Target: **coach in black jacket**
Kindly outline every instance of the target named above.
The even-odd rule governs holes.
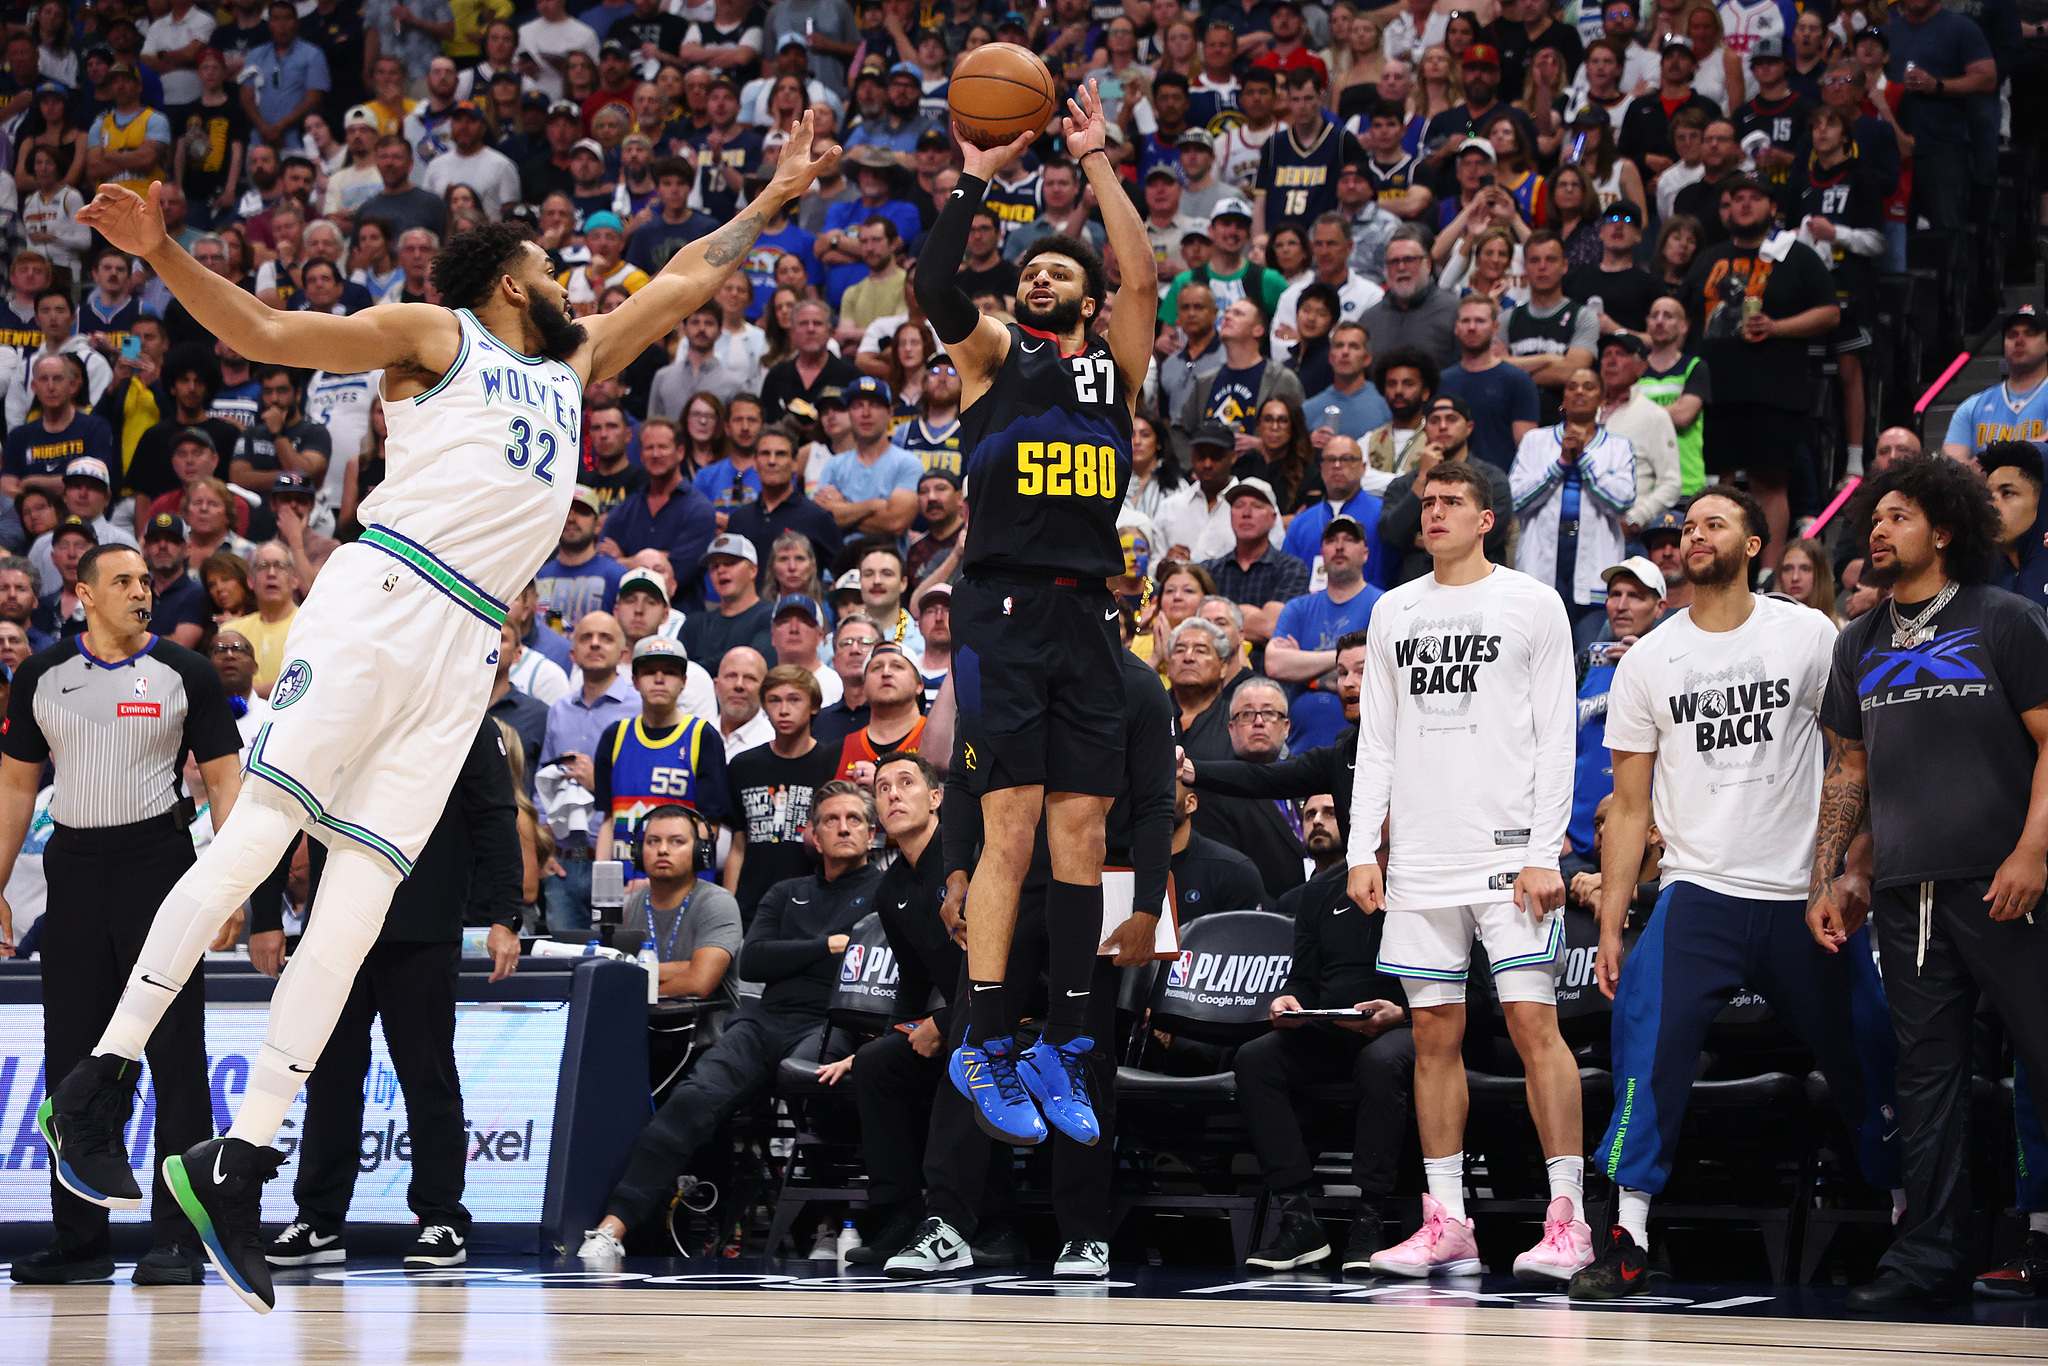
[[[600,1226],[587,1237],[578,1255],[589,1261],[611,1263],[621,1255],[623,1235],[661,1209],[674,1195],[677,1177],[715,1130],[751,1095],[770,1085],[783,1058],[817,1059],[823,1038],[827,1008],[851,928],[873,910],[881,874],[868,864],[868,850],[877,822],[874,798],[852,782],[837,779],[818,788],[812,801],[810,826],[822,856],[821,872],[777,883],[762,897],[741,949],[737,970],[742,979],[763,983],[762,995],[736,1010],[719,1039],[641,1133]]]
[[[489,923],[495,981],[516,970],[523,866],[508,755],[496,721],[483,719],[436,828],[391,903],[378,939],[366,956],[345,1007],[309,1079],[294,1194],[298,1216],[271,1245],[268,1255],[274,1265],[296,1266],[343,1261],[342,1228],[358,1173],[372,1021],[381,1015],[388,1048],[406,1102],[412,1169],[407,1202],[419,1220],[419,1234],[405,1261],[413,1266],[450,1266],[464,1261],[471,1216],[462,1203],[469,1144],[454,1048],[456,991],[464,923]],[[252,899],[250,957],[258,968],[275,976],[286,942],[280,926],[283,885],[290,853]],[[311,840],[308,905],[320,914],[316,893],[327,846]]]

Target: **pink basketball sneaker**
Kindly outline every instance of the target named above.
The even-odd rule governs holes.
[[[1437,1274],[1452,1275],[1478,1274],[1482,1269],[1470,1220],[1450,1218],[1441,1203],[1425,1193],[1423,1197],[1424,1220],[1420,1229],[1401,1244],[1373,1256],[1369,1264],[1371,1270],[1383,1274],[1421,1278]]]
[[[1577,1271],[1591,1264],[1594,1258],[1589,1227],[1584,1221],[1574,1218],[1570,1199],[1558,1196],[1547,1206],[1543,1236],[1535,1247],[1517,1257],[1513,1270],[1517,1279],[1530,1283],[1569,1282]]]

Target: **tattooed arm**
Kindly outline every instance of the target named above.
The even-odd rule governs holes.
[[[1867,755],[1863,743],[1826,730],[1828,753],[1809,896],[1808,926],[1819,945],[1835,953],[1862,924],[1869,908],[1870,880],[1867,865],[1869,817]]]
[[[813,150],[813,117],[808,114],[797,124],[777,163],[774,178],[761,195],[718,231],[677,251],[662,271],[611,313],[585,319],[589,371],[586,383],[618,374],[711,299],[720,285],[739,267],[776,211],[799,198],[815,178],[835,164],[841,150],[836,145]]]

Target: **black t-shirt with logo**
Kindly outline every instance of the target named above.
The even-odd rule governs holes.
[[[1811,247],[1795,241],[1776,262],[1759,249],[1740,247],[1730,240],[1703,251],[1687,274],[1684,296],[1700,354],[1710,363],[1722,402],[1743,402],[1802,412],[1811,407],[1812,385],[1807,357],[1809,339],[1776,337],[1757,343],[1742,337],[1745,300],[1760,299],[1763,315],[1776,320],[1787,319],[1815,307],[1836,304],[1835,284],[1826,266]]]
[[[1989,585],[1966,586],[1932,619],[1933,639],[1906,649],[1892,646],[1892,611],[1881,606],[1848,625],[1839,637],[1820,719],[1832,732],[1863,743],[1868,753],[1871,816],[1875,846],[1875,886],[1879,889],[1928,881],[1989,878],[2015,849],[2027,818],[2037,750],[2020,714],[2048,701],[2048,618],[2027,600]],[[1929,605],[1925,602],[1897,604],[1902,619],[1910,619]]]
[[[746,826],[741,872],[735,893],[744,921],[749,924],[763,894],[779,881],[806,876],[814,870],[814,859],[804,843],[814,791],[835,776],[841,746],[819,742],[807,755],[785,759],[764,743],[736,755],[728,769],[728,783]]]

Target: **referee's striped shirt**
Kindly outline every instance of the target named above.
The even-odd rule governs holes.
[[[79,829],[121,826],[148,820],[174,808],[179,798],[183,754],[189,749],[201,763],[238,753],[241,739],[226,691],[211,663],[194,651],[152,634],[144,650],[119,662],[96,659],[79,634],[42,650],[23,663],[14,678],[8,712],[0,727],[0,754],[32,764],[54,761],[55,785],[50,812],[56,824]]]

